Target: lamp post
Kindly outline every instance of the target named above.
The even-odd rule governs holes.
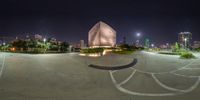
[[[187,38],[184,39],[185,43],[185,49],[187,49]]]
[[[136,42],[139,47],[140,42],[139,44],[140,41],[139,38],[141,37],[141,33],[136,33],[137,41]]]
[[[153,44],[151,44],[151,46],[153,49],[155,45]]]
[[[46,42],[46,38],[44,38],[43,40],[44,44]]]
[[[5,51],[5,47],[6,43],[4,41],[3,43],[3,51]]]
[[[70,53],[71,51],[72,53],[72,45],[69,45],[69,49],[68,47]]]
[[[43,39],[44,45],[44,50],[45,48],[44,52],[45,54],[46,50],[46,38]]]
[[[169,43],[166,43],[167,49],[168,51],[169,47]]]

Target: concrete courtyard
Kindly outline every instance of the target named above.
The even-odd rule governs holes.
[[[152,53],[141,51],[143,52],[137,52],[132,55],[120,55],[112,54],[97,58],[95,58],[80,56],[76,53],[60,54],[37,54],[39,55],[24,54],[0,53],[0,100],[199,100],[200,96],[200,55],[196,53],[197,59],[191,59],[189,60],[181,59],[177,56],[163,55]],[[90,64],[105,66],[117,66],[129,64],[134,58],[138,58],[138,62],[135,66],[126,69],[109,71],[110,70],[101,70],[89,67],[87,66]]]

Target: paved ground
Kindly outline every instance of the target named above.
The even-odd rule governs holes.
[[[103,57],[97,58],[82,57],[76,54],[56,54],[38,55],[18,54],[0,53],[0,100],[199,100],[200,86],[200,58],[196,59],[188,60],[181,59],[177,56],[170,56],[151,53],[145,52],[139,52],[132,55],[126,56],[112,55],[108,55]],[[104,65],[108,66],[123,65],[127,64],[133,60],[133,58],[138,58],[138,63],[134,67],[126,69],[115,71],[109,71],[94,69],[87,66],[89,64]]]

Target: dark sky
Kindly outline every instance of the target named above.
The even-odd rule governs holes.
[[[189,31],[193,33],[193,40],[200,40],[200,3],[195,0],[120,0],[122,1],[116,0],[0,0],[0,36],[8,36],[23,35],[27,33],[37,33],[45,35],[49,37],[53,36],[61,40],[65,40],[71,42],[77,42],[81,39],[87,40],[87,36],[88,32],[92,26],[100,20],[105,22],[114,28],[117,32],[117,42],[121,41],[124,35],[126,37],[128,42],[130,43],[135,41],[135,33],[138,32],[142,33],[142,39],[148,38],[155,43],[159,44],[168,42],[171,43],[177,41],[177,34],[182,31]]]

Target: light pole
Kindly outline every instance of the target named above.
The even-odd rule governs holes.
[[[169,47],[169,43],[166,43],[167,49],[168,51]]]
[[[155,45],[153,44],[151,44],[152,49]]]
[[[139,47],[139,44],[140,40],[139,39],[141,35],[141,33],[136,33],[137,41],[136,42]]]
[[[44,45],[44,50],[45,48],[44,52],[45,54],[46,50],[46,38],[43,39]]]
[[[71,51],[72,53],[72,45],[69,45],[69,49],[68,47],[70,53]]]
[[[5,49],[6,45],[5,47],[6,43],[4,41],[3,43],[3,51],[5,51]]]
[[[44,44],[46,42],[46,38],[44,38],[43,40]]]
[[[185,49],[187,49],[187,38],[184,39],[185,43]]]

